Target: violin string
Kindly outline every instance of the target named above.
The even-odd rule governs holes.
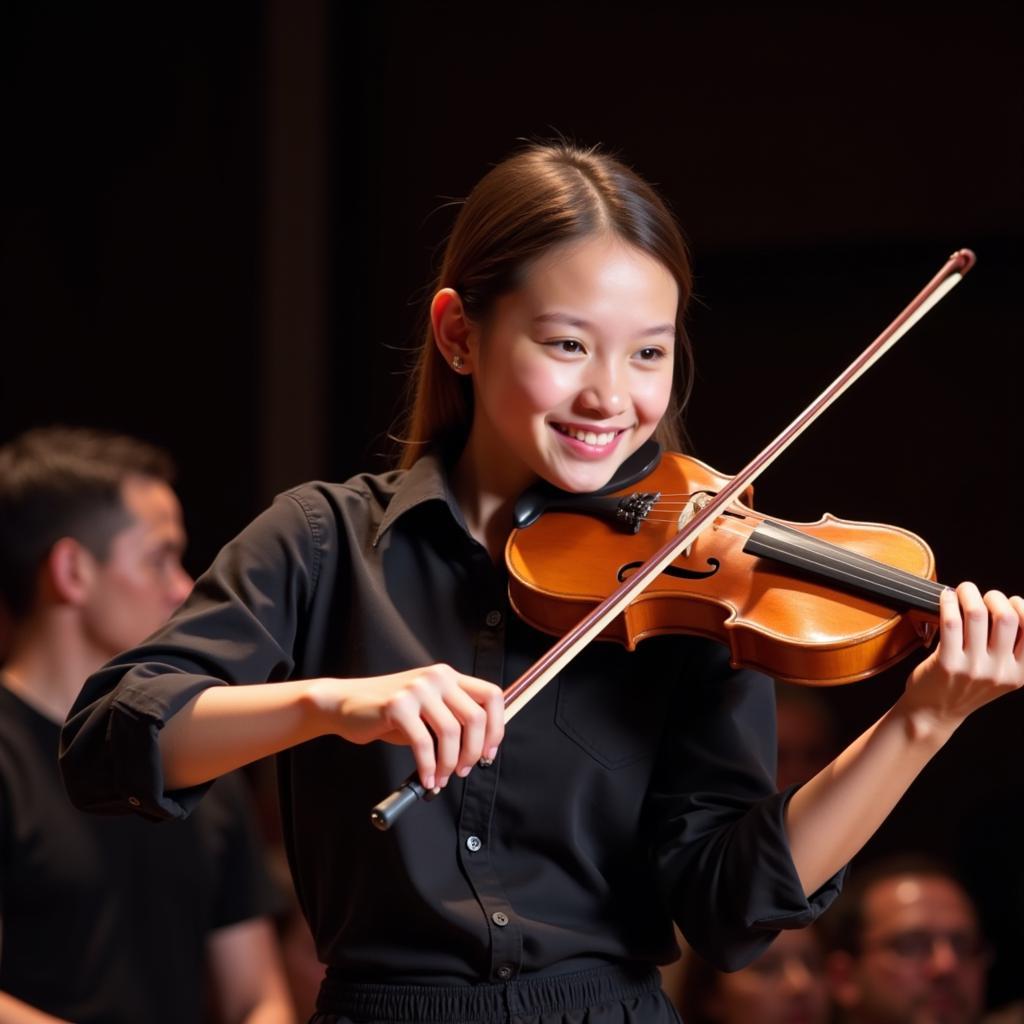
[[[905,573],[905,571],[838,545],[806,534],[801,534],[805,545],[816,544],[822,546],[822,553],[829,557],[852,561],[858,559],[865,568],[881,567],[894,573]],[[739,518],[760,524],[772,522],[766,515],[751,509],[744,509],[743,513],[733,513]],[[740,537],[748,536],[753,530],[742,530],[734,526],[728,526],[723,522],[718,522],[713,526],[713,530],[724,530]],[[649,515],[645,521],[674,523],[679,521],[674,518],[657,518]],[[907,577],[914,580],[925,579],[912,573],[906,573]],[[941,592],[945,587],[932,581],[927,581]],[[658,502],[652,508],[658,508]]]
[[[684,508],[690,505],[695,494],[705,494],[709,492],[698,491],[696,492],[682,492],[678,495],[668,495],[668,497],[676,497],[689,500],[669,501],[664,501],[665,494],[652,504],[651,509],[672,508]],[[749,515],[754,518],[765,518],[758,513],[745,509],[743,515]]]
[[[825,574],[829,569],[847,578],[849,582],[882,589],[897,596],[916,596],[934,602],[945,587],[936,582],[814,537],[803,535],[801,546],[785,546],[762,540],[764,547],[779,554],[799,554],[806,568]],[[728,532],[742,539],[748,537],[752,531],[741,529],[737,525],[717,522],[712,529]],[[766,516],[755,513],[743,516],[761,523],[768,521]],[[677,519],[653,519],[649,516],[646,521],[676,523]]]
[[[852,583],[906,597],[920,597],[934,603],[943,589],[942,585],[907,572],[869,559],[863,564],[861,560],[863,556],[837,557],[830,554],[820,557],[808,547],[800,549],[764,542],[765,549],[780,555],[798,555],[806,567],[824,572],[829,571],[842,577]]]
[[[801,536],[792,538],[793,550],[803,553],[815,552],[828,564],[846,568],[853,572],[860,571],[866,574],[866,578],[883,578],[895,585],[902,584],[915,593],[923,593],[936,597],[946,588],[941,584],[919,575],[878,560],[837,544],[804,534],[792,528],[785,529]]]
[[[943,585],[929,579],[820,539],[803,534],[799,541],[790,546],[762,540],[764,547],[779,554],[796,553],[805,559],[807,565],[813,568],[846,570],[850,580],[854,582],[860,579],[867,585],[880,581],[894,588],[902,588],[908,594],[934,599],[945,589]],[[744,536],[740,530],[730,530],[740,536]]]
[[[664,502],[659,500],[651,506],[651,511],[671,511],[677,509],[684,509],[690,505],[690,501],[682,502]],[[735,512],[734,515],[759,522],[765,521],[768,517],[753,510],[744,508],[742,512]],[[664,519],[655,519],[649,515],[645,517],[645,521],[659,521],[663,522],[672,521],[679,521],[675,518],[670,520]]]
[[[862,586],[872,591],[908,600],[921,599],[936,607],[943,586],[925,578],[851,552],[836,555],[831,552],[814,552],[811,545],[798,547],[794,545],[776,544],[761,539],[762,548],[770,556],[773,552],[780,559],[817,573],[844,579],[850,584]]]
[[[854,561],[866,572],[873,575],[889,574],[893,582],[900,580],[912,585],[924,583],[936,594],[941,593],[945,586],[877,560],[812,536],[803,534],[803,552],[812,544],[818,544],[826,561],[818,564],[823,565],[847,563],[852,568]],[[744,508],[743,513],[732,513],[739,518],[760,524],[772,522],[766,515],[755,510]],[[748,536],[751,531],[744,531],[719,522],[712,526],[714,530],[725,530],[741,537]],[[646,521],[678,523],[677,519],[648,516]],[[661,502],[656,502],[652,508],[657,509]]]

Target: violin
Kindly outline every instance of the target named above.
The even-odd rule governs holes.
[[[611,542],[607,530],[589,538],[594,550],[583,559],[577,537],[583,534],[578,515],[569,530],[558,529],[557,518],[573,498],[529,493],[516,509],[520,527],[507,544],[512,604],[528,622],[561,636],[551,649],[503,691],[506,724],[588,644],[600,636],[614,637],[630,646],[646,635],[670,631],[710,636],[730,644],[735,665],[748,665],[785,679],[828,684],[851,681],[877,673],[935,635],[940,586],[934,581],[934,558],[920,537],[894,528],[844,522],[826,514],[818,523],[796,524],[760,519],[749,504],[754,480],[843,393],[964,278],[976,261],[970,249],[955,250],[936,274],[893,321],[794,421],[733,477],[724,477],[695,460],[670,455],[647,482],[660,490],[617,495],[620,479],[592,496],[635,536],[669,494],[683,501],[677,515],[664,517],[665,525],[645,532],[657,540],[645,558],[608,554],[595,582],[580,563],[599,561]],[[370,812],[372,825],[384,831],[416,800],[432,798],[413,774]],[[661,606],[671,591],[684,592],[689,621],[671,628]],[[693,573],[720,579],[720,596],[711,598],[709,589],[675,583]],[[635,473],[635,462],[628,459],[619,472]],[[537,531],[546,518],[556,524]],[[541,567],[558,563],[557,574]],[[607,590],[610,575],[619,585]]]
[[[598,639],[618,641],[631,650],[645,637],[668,633],[688,633],[715,639],[730,648],[732,665],[757,669],[780,680],[813,685],[844,684],[879,673],[934,637],[941,586],[935,582],[934,554],[919,536],[897,527],[846,521],[827,514],[815,523],[792,523],[760,516],[751,506],[751,489],[731,504],[653,582],[598,634]],[[573,495],[542,486],[524,495],[516,505],[516,526],[506,545],[510,600],[516,613],[533,627],[561,637],[602,602],[687,524],[731,480],[695,458],[675,453],[661,454],[655,442],[639,452],[652,468],[635,485],[591,495]]]

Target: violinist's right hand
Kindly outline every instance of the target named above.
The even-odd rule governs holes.
[[[491,683],[460,673],[443,663],[378,677],[316,680],[309,683],[309,694],[327,720],[324,728],[354,743],[363,744],[378,740],[411,747],[420,781],[426,789],[444,788],[453,772],[463,778],[482,757],[493,761],[504,733],[504,706],[501,688]]]

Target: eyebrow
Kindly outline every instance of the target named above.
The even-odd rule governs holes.
[[[533,323],[537,324],[544,323],[554,323],[563,324],[567,326],[588,329],[593,329],[594,325],[587,321],[569,314],[555,313],[541,314],[533,319]],[[676,333],[676,328],[674,324],[666,323],[647,328],[639,333],[638,337],[645,337],[668,334],[674,337]]]

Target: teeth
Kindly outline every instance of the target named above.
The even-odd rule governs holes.
[[[565,434],[591,446],[602,447],[610,443],[615,438],[616,434],[614,431],[599,434],[591,431],[584,431],[580,429],[560,428]]]

